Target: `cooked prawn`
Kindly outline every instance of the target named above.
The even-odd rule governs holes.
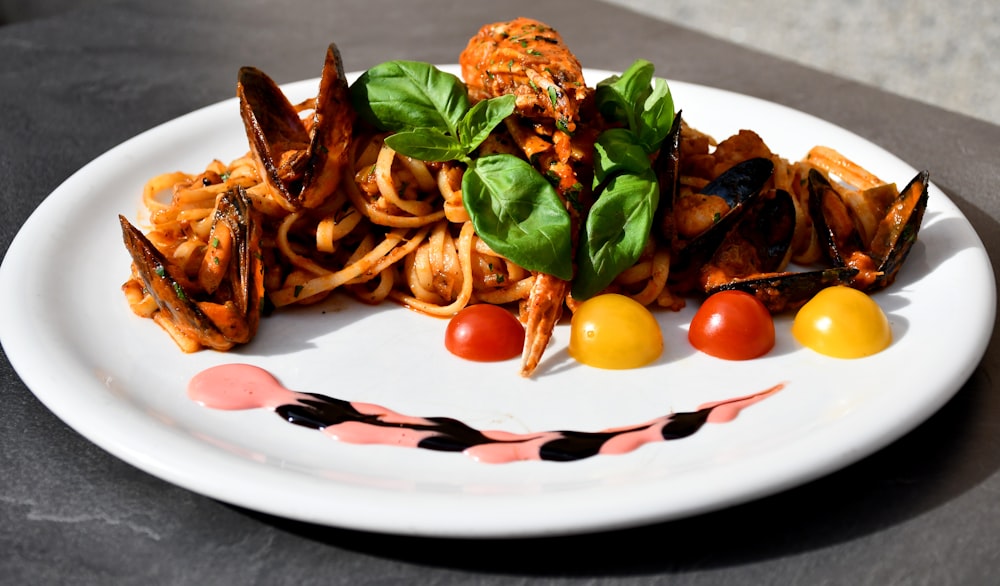
[[[543,174],[552,179],[570,215],[573,234],[578,234],[580,226],[578,195],[581,188],[573,162],[586,157],[573,143],[573,135],[577,132],[581,108],[593,92],[585,86],[581,65],[556,31],[543,23],[527,18],[518,19],[486,25],[470,40],[459,61],[472,100],[479,100],[511,94],[516,96],[515,115],[505,120],[505,127],[524,154]],[[538,365],[562,312],[570,288],[568,282],[544,273],[536,273],[528,298],[521,308],[521,318],[526,328],[525,346],[522,357],[521,374],[529,377]]]

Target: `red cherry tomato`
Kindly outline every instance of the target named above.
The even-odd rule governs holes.
[[[499,306],[487,304],[477,304],[465,307],[451,319],[447,327],[445,337],[445,346],[449,351],[458,356],[469,360],[485,362],[506,360],[521,355],[524,343],[525,331],[523,326],[511,312]]]
[[[731,360],[744,360],[759,357],[770,351],[775,343],[775,331],[772,317],[762,302],[752,295],[741,291],[729,290],[715,293],[704,301],[691,322],[688,334],[689,341],[695,348],[707,354],[720,358]]]

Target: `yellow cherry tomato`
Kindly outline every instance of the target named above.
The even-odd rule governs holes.
[[[625,369],[641,367],[655,361],[663,351],[662,333],[656,320],[646,307],[630,298],[619,294],[602,294],[584,301],[577,309],[572,317],[569,350],[570,355],[579,362],[595,367],[607,369]]]
[[[792,334],[803,345],[821,354],[841,358],[859,358],[875,354],[888,347],[892,340],[891,330],[887,317],[877,303],[864,293],[846,286],[835,286],[823,290],[816,295],[799,310],[792,325]]]

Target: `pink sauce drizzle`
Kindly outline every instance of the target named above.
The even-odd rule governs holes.
[[[368,403],[346,401],[319,394],[297,392],[285,388],[266,370],[247,364],[226,364],[207,369],[193,377],[188,386],[188,397],[206,407],[224,410],[270,409],[289,422],[319,430],[328,436],[347,443],[392,445],[463,453],[477,461],[488,463],[503,463],[525,460],[574,461],[600,454],[608,455],[628,453],[646,444],[689,437],[707,423],[724,423],[734,420],[742,410],[774,394],[784,387],[782,383],[752,395],[704,404],[695,411],[672,413],[641,424],[593,432],[571,431],[550,431],[522,434],[496,430],[479,431],[455,419],[439,417],[421,418],[398,413],[384,407]]]

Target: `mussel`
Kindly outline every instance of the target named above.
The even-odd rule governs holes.
[[[850,282],[852,286],[864,291],[877,291],[893,283],[900,268],[916,239],[927,204],[929,177],[928,171],[920,171],[895,198],[861,197],[853,207],[821,172],[812,169],[809,175],[810,211],[814,224],[830,260],[835,266],[852,268],[858,270]],[[874,219],[867,231],[859,217],[863,214]]]
[[[249,342],[256,332],[264,301],[263,268],[261,253],[261,220],[243,189],[238,187],[219,196],[204,262],[216,269],[201,269],[197,278],[190,278],[182,268],[168,260],[140,230],[123,217],[119,216],[124,242],[133,260],[133,278],[139,280],[145,293],[152,297],[159,309],[152,317],[184,350],[191,351],[204,347],[227,351],[235,345]]]
[[[699,193],[673,201],[673,229],[675,233],[672,243],[673,255],[670,278],[673,288],[681,293],[704,289],[700,276],[703,268],[715,256],[729,233],[738,225],[746,211],[750,209],[773,172],[774,164],[767,158],[753,158],[736,164],[701,189]],[[682,225],[692,218],[705,227],[693,236],[686,236],[691,232]],[[693,206],[687,206],[688,200],[693,200]]]
[[[891,284],[917,236],[927,204],[929,174],[923,170],[899,193],[893,184],[884,183],[868,173],[860,186],[833,183],[824,170],[836,175],[838,168],[827,159],[821,168],[809,167],[806,187],[808,214],[828,266],[817,268],[805,267],[800,271],[788,270],[796,228],[796,203],[787,191],[767,187],[774,163],[768,158],[751,158],[738,163],[701,189],[685,208],[672,198],[657,220],[660,240],[671,243],[672,255],[670,282],[675,291],[712,293],[732,288],[756,295],[773,314],[796,309],[821,290],[834,285],[847,285],[870,293]],[[677,147],[668,141],[659,166],[661,186],[673,196],[677,191]],[[714,213],[709,226],[693,236],[685,237],[680,225],[693,219],[704,223],[707,213]],[[822,152],[827,158],[836,152],[823,148]]]
[[[812,168],[809,174],[809,202],[810,214],[831,267],[797,272],[768,272],[763,263],[757,273],[718,275],[705,280],[707,294],[726,289],[736,289],[754,294],[773,314],[796,309],[825,287],[847,285],[870,293],[891,285],[916,239],[928,199],[928,172],[922,171],[897,195],[893,186],[878,186],[878,197],[853,197],[853,208],[824,174]],[[740,255],[763,259],[775,259],[778,251],[770,248],[768,242],[781,242],[782,223],[794,214],[785,210],[786,217],[774,210],[763,215],[749,214],[732,233],[757,234],[761,241],[754,244],[751,238],[743,238]],[[727,238],[717,256],[732,255],[733,238]],[[715,270],[720,263],[713,258],[705,270]],[[861,213],[869,217],[867,222],[857,219]],[[890,191],[895,195],[885,198],[885,191]]]
[[[347,167],[348,151],[353,127],[354,111],[350,104],[348,84],[344,76],[341,56],[335,44],[329,44],[310,124],[305,124],[296,109],[274,81],[259,69],[247,66],[239,70],[237,89],[241,113],[252,154],[263,182],[275,196],[275,201],[288,211],[317,207],[336,190]]]
[[[758,196],[739,219],[735,226],[726,233],[709,261],[702,266],[700,273],[700,286],[707,291],[717,286],[739,278],[778,271],[787,265],[790,254],[790,245],[794,230],[794,205],[791,197],[785,190],[773,190],[767,194]]]

